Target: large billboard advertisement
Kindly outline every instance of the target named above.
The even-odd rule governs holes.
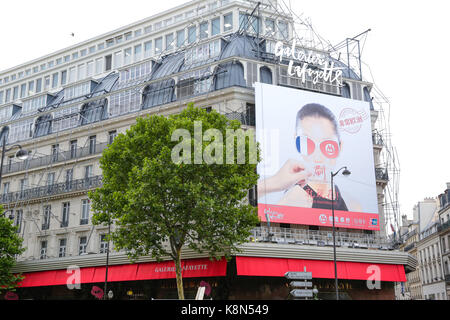
[[[257,140],[260,144],[262,160],[258,166],[258,214],[262,222],[269,222],[322,226],[333,226],[332,207],[334,208],[336,227],[353,229],[380,230],[376,188],[370,113],[369,103],[335,96],[265,84],[256,83],[256,124]],[[342,175],[343,170],[333,177],[333,190],[331,183],[332,174],[336,174],[342,167],[346,167],[352,173],[346,176]]]

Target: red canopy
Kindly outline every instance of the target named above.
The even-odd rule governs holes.
[[[108,267],[108,282],[162,279],[167,279],[176,278],[174,264],[173,260],[159,263],[155,262],[124,265],[114,265]],[[58,285],[74,284],[77,277],[76,271],[69,270],[58,270],[34,272],[22,274],[25,278],[19,286],[20,287],[53,286]],[[213,262],[206,258],[202,259],[182,260],[182,275],[184,278],[225,276],[227,264],[226,260],[214,261]],[[96,267],[79,268],[80,279],[79,283],[100,283],[105,281],[106,267],[102,266]]]
[[[246,276],[257,276],[280,277],[284,277],[285,273],[289,271],[298,271],[303,272],[305,267],[307,272],[312,272],[312,278],[325,278],[334,279],[334,262],[321,260],[309,260],[278,258],[250,257],[236,257],[237,271],[237,275]],[[339,279],[358,280],[377,280],[377,272],[379,275],[379,281],[402,282],[406,282],[406,277],[403,265],[384,264],[349,262],[337,261],[337,273]]]

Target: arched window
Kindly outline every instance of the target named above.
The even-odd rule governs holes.
[[[105,98],[106,99],[102,99],[95,101],[90,102],[82,106],[82,108],[80,114],[80,124],[83,125],[96,122],[103,120],[107,118],[107,99]]]
[[[156,106],[161,105],[175,101],[174,89],[175,87],[175,79],[167,79],[169,80],[164,80],[150,85],[145,88],[143,94],[143,102],[144,100],[143,107],[144,109],[151,108]]]
[[[52,123],[52,118],[53,118],[51,114],[49,114],[38,117],[35,123],[34,138],[43,136],[47,135],[51,133]]]
[[[244,66],[239,62],[235,61],[219,66],[220,70],[215,77],[215,90],[218,90],[234,86],[239,86],[246,87],[246,82],[244,76]]]
[[[342,97],[347,98],[351,98],[350,89],[349,85],[346,83],[344,83],[343,87],[341,89]]]
[[[260,82],[268,84],[273,84],[272,73],[271,69],[265,66],[260,68]]]

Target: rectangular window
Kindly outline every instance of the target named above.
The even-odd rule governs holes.
[[[200,36],[199,34],[200,39],[204,39],[208,37],[209,32],[208,27],[209,29],[209,24],[208,22],[204,22],[200,24],[199,30]]]
[[[152,41],[149,41],[144,43],[144,57],[147,58],[151,57],[152,53]]]
[[[163,41],[162,37],[155,39],[155,54],[161,54],[163,46]]]
[[[165,36],[166,46],[166,50],[172,50],[174,47],[174,39],[173,34],[169,34]]]
[[[67,72],[68,71],[64,70],[62,71],[61,72],[61,85],[65,85],[67,82]]]
[[[193,27],[188,28],[188,43],[190,44],[195,42],[196,40],[196,26],[191,26]]]
[[[73,140],[71,141],[70,142],[70,158],[72,159],[76,158],[77,154],[77,140]]]
[[[5,92],[5,103],[6,103],[10,102],[11,96],[11,89],[7,89]]]
[[[76,69],[77,68],[73,67],[69,69],[69,83],[75,82],[76,80]]]
[[[229,31],[233,29],[233,13],[229,13],[229,14],[224,15],[224,32],[225,32]]]
[[[100,253],[107,253],[108,247],[108,241],[106,239],[106,235],[104,234],[102,235],[100,235]]]
[[[59,255],[57,256],[61,257],[65,257],[66,255],[67,239],[63,238],[65,239],[60,239],[59,244]]]
[[[92,77],[94,74],[94,62],[92,61],[91,61],[87,62],[86,76],[88,77]]]
[[[23,98],[27,96],[26,87],[26,83],[22,84],[21,85],[21,89],[20,98]],[[0,96],[0,104],[2,103],[1,98]],[[1,91],[0,94],[1,96]]]
[[[3,104],[3,91],[0,91],[0,104]]]
[[[55,174],[53,171],[52,173],[48,173],[47,176],[47,186],[49,189],[52,188],[55,182]]]
[[[47,257],[47,241],[41,241],[40,254],[40,259],[46,259]]]
[[[275,34],[275,21],[270,19],[266,19],[265,22],[265,32],[267,36],[274,36]]]
[[[177,31],[177,46],[178,48],[184,45],[185,39],[185,31],[184,29],[182,30]]]
[[[114,140],[117,135],[117,131],[115,129],[114,131],[110,131],[109,134],[109,144],[112,144]]]
[[[59,144],[54,144],[56,145],[52,145],[51,149],[52,161],[53,162],[57,162],[58,160],[59,148]]]
[[[5,199],[7,195],[9,192],[10,182],[7,182],[3,184],[3,198]]]
[[[54,73],[52,76],[52,88],[56,88],[58,85],[58,75],[59,75],[58,73]]]
[[[90,201],[89,199],[85,199],[83,200],[82,201],[82,205],[81,216],[80,225],[83,225],[88,224],[89,220],[90,205]]]
[[[85,179],[87,180],[92,177],[93,170],[93,166],[91,165],[87,165],[89,166],[85,166]]]
[[[51,206],[49,205],[45,205],[43,209],[43,217],[42,226],[42,230],[48,230],[50,227],[51,208]]]
[[[62,214],[60,227],[68,227],[69,223],[70,206],[70,202],[66,202],[62,204]]]
[[[22,226],[23,214],[23,210],[19,209],[21,210],[16,210],[15,223],[15,225],[17,228],[16,232],[19,233],[22,231]]]
[[[212,36],[218,35],[219,34],[221,29],[220,26],[220,17],[218,18],[216,18],[211,21]]]
[[[114,68],[116,69],[121,67],[122,65],[122,51],[119,51],[114,53]]]
[[[141,44],[134,46],[134,59],[135,63],[136,61],[140,61],[141,60],[142,46]]]
[[[132,55],[131,57],[132,53],[132,48],[128,48],[124,50],[124,65],[127,65],[131,63]]]
[[[13,101],[17,100],[19,96],[19,87],[17,86],[13,88]]]
[[[29,95],[33,95],[35,93],[34,90],[34,81],[30,81],[28,84],[28,91]]]
[[[105,71],[110,71],[112,67],[112,55],[109,55],[105,56]]]
[[[106,46],[107,48],[113,46],[114,44],[114,39],[109,39],[107,40],[106,41]]]
[[[73,173],[73,169],[68,169],[67,171],[66,169],[65,184],[66,190],[72,190]]]
[[[80,80],[85,78],[86,76],[86,68],[85,64],[80,64],[82,65],[78,65],[78,78],[76,79]]]
[[[91,54],[95,52],[95,46],[91,46],[90,48],[89,46],[89,54]]]
[[[102,58],[98,58],[97,60],[96,58],[95,65],[95,74],[97,75],[102,73],[103,71],[103,60]]]
[[[36,93],[42,92],[41,91],[42,87],[42,79],[40,78],[36,80]]]
[[[283,40],[287,40],[289,39],[289,35],[288,24],[286,22],[280,21],[279,24],[280,38]]]
[[[96,136],[94,135],[95,136],[90,136],[89,139],[89,154],[94,154],[96,150]]]
[[[45,91],[49,89],[50,87],[50,76],[46,76],[44,79],[44,89]]]
[[[85,236],[79,238],[79,255],[85,254],[87,253],[86,248],[87,250],[87,237]]]

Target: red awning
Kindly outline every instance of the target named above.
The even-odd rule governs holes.
[[[237,275],[246,276],[257,276],[280,277],[284,277],[285,273],[289,271],[303,271],[305,267],[307,271],[312,273],[312,278],[323,278],[334,279],[334,261],[275,258],[249,257],[236,257],[237,271]],[[399,282],[406,282],[406,277],[403,265],[381,264],[337,261],[337,273],[339,279],[358,280],[375,280],[376,273],[379,273],[380,281]]]
[[[156,262],[125,265],[114,265],[108,267],[108,282],[127,281],[163,279],[176,278],[174,262],[172,261],[158,263]],[[77,277],[76,271],[65,270],[56,270],[26,273],[22,274],[25,278],[18,287],[32,287],[43,286],[66,285],[68,282],[74,284]],[[227,263],[225,259],[218,261],[211,261],[207,258],[202,259],[182,260],[182,275],[184,278],[203,277],[217,277],[226,275]],[[101,283],[105,281],[106,267],[103,266],[99,267],[79,268],[80,283]]]

